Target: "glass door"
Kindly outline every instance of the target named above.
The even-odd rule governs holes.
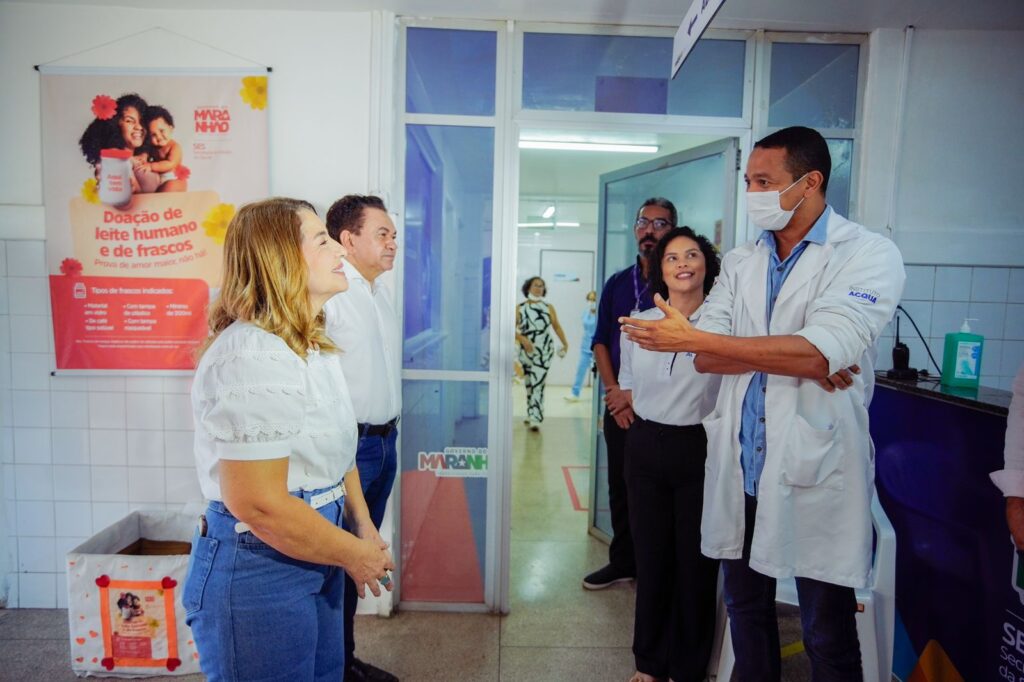
[[[607,173],[600,177],[598,235],[598,281],[603,283],[614,273],[634,263],[637,253],[633,225],[639,205],[648,197],[665,197],[674,203],[679,215],[678,222],[709,238],[724,254],[733,244],[739,150],[737,138],[728,138]],[[607,455],[603,434],[595,428],[590,483],[590,533],[608,541],[612,534],[608,497],[608,478]],[[602,425],[603,406],[603,389],[594,391],[593,414],[594,424]]]
[[[503,233],[495,227],[503,209],[499,189],[503,180],[499,147],[504,129],[494,114],[503,103],[499,64],[505,41],[493,22],[464,22],[466,29],[439,27],[427,21],[403,28],[399,59],[406,67],[399,100],[406,103],[401,121],[402,207],[401,287],[403,292],[403,404],[400,431],[398,492],[399,544],[396,548],[399,608],[471,611],[500,609],[497,574],[501,514],[495,512],[504,438],[511,425],[497,422],[510,392],[500,362],[493,361],[513,339],[512,296],[501,285],[506,260],[495,243]]]

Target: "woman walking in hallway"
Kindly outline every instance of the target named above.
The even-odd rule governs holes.
[[[530,277],[521,287],[526,300],[518,305],[516,311],[516,340],[520,347],[519,360],[524,372],[527,395],[527,420],[530,430],[536,432],[544,418],[544,387],[554,351],[551,330],[557,335],[561,343],[558,353],[559,357],[564,357],[567,350],[566,336],[558,320],[554,306],[544,300],[546,285],[541,277]]]

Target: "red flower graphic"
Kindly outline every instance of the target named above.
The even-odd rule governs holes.
[[[175,171],[175,178],[184,181],[189,179],[191,172],[187,166],[183,165],[179,165]]]
[[[61,262],[60,270],[62,274],[73,277],[81,274],[83,269],[81,262],[73,258],[66,258]]]
[[[92,112],[99,120],[109,120],[115,116],[117,107],[115,100],[106,95],[97,95],[92,101]]]

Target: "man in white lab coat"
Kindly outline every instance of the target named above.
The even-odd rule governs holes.
[[[812,129],[796,127],[780,130],[756,143],[746,166],[747,208],[752,223],[763,230],[758,238],[726,254],[720,275],[703,308],[698,329],[658,301],[668,317],[660,321],[623,320],[626,333],[643,347],[655,350],[697,352],[697,369],[724,375],[715,411],[704,420],[709,444],[702,524],[702,552],[721,560],[738,678],[747,681],[780,679],[779,637],[775,617],[775,578],[796,577],[806,647],[815,680],[862,680],[862,671],[855,621],[855,588],[867,585],[871,561],[872,533],[870,514],[874,469],[865,398],[873,384],[869,351],[899,303],[905,277],[901,254],[891,241],[837,215],[824,198],[832,164],[825,139]],[[870,371],[855,374],[861,363]]]

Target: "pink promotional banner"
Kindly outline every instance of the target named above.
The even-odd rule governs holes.
[[[196,350],[206,336],[205,310],[220,284],[225,229],[239,206],[268,194],[267,77],[265,73],[248,75],[43,74],[41,81],[46,241],[57,370],[191,370]]]

